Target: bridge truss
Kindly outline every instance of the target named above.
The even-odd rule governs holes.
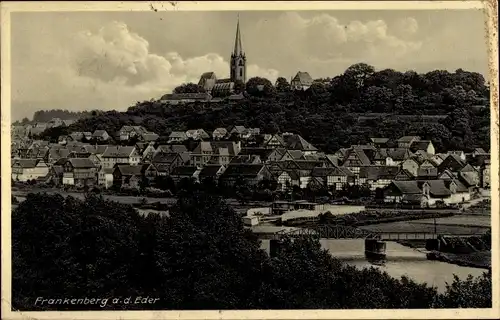
[[[275,233],[275,238],[277,239],[285,237],[289,237],[294,238],[304,237],[330,239],[379,239],[382,237],[378,234],[365,230],[350,226],[338,225],[323,225],[321,226],[316,226],[304,228],[299,228],[295,230],[285,230],[279,231]]]

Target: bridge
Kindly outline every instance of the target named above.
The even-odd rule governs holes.
[[[475,234],[439,234],[435,233],[414,231],[410,232],[404,232],[396,231],[390,232],[386,231],[382,232],[373,232],[363,229],[355,227],[342,225],[322,225],[320,226],[314,226],[303,228],[298,228],[281,230],[271,233],[263,234],[259,234],[259,238],[262,239],[277,240],[288,237],[293,238],[299,238],[304,237],[322,239],[371,239],[383,241],[414,240],[421,240],[436,239],[440,236],[447,236],[462,237],[471,236]]]

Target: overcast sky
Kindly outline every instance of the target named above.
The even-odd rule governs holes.
[[[59,108],[71,110],[102,109],[124,110],[135,102],[158,97],[184,82],[197,82],[202,72],[214,71],[219,78],[228,77],[228,61],[234,42],[237,12],[169,12],[61,12],[13,13],[11,21],[12,41],[12,119],[30,118],[35,110]],[[239,12],[243,46],[247,56],[248,76],[264,76],[274,82],[278,76],[291,77],[298,71],[308,71],[313,78],[332,77],[341,73],[349,66],[358,62],[367,62],[377,69],[392,68],[399,71],[414,70],[421,72],[437,69],[455,70],[459,68],[482,73],[487,77],[487,58],[484,16],[479,10],[431,10],[398,11],[308,11],[286,12],[281,11]]]

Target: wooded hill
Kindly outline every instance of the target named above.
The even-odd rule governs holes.
[[[371,66],[361,63],[350,67],[342,74],[333,78],[315,80],[312,86],[305,91],[291,91],[289,83],[280,77],[274,85],[264,78],[251,78],[246,85],[245,98],[235,101],[224,100],[218,103],[206,102],[197,102],[181,105],[169,105],[160,101],[141,101],[124,112],[93,112],[93,116],[82,119],[69,127],[51,129],[42,134],[46,138],[55,138],[59,135],[77,131],[92,131],[105,128],[111,135],[125,125],[140,125],[163,136],[168,136],[172,131],[202,128],[209,132],[218,127],[241,125],[248,127],[259,127],[263,133],[288,132],[298,133],[323,151],[330,153],[353,144],[365,143],[372,137],[398,138],[404,135],[418,135],[425,139],[432,139],[438,151],[458,149],[467,151],[479,147],[489,150],[490,131],[489,88],[482,75],[459,69],[452,73],[441,70],[420,74],[412,71],[400,72],[389,69],[377,71]]]

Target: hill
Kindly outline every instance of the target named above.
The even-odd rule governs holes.
[[[281,78],[270,88],[266,79],[256,78],[248,80],[246,90],[249,94],[243,99],[236,101],[223,100],[219,102],[195,102],[178,105],[171,105],[158,101],[147,101],[138,103],[124,112],[102,112],[90,117],[83,118],[64,130],[56,132],[48,131],[43,134],[46,139],[67,132],[104,129],[111,133],[118,131],[123,125],[141,125],[163,137],[173,131],[202,128],[209,132],[216,128],[237,125],[260,128],[262,133],[287,132],[300,133],[304,138],[326,152],[333,152],[342,147],[366,142],[373,136],[395,138],[405,135],[419,135],[425,139],[432,139],[439,151],[458,149],[471,150],[477,146],[489,150],[490,130],[490,118],[489,109],[476,106],[489,106],[489,89],[482,75],[460,69],[453,73],[440,70],[419,74],[412,71],[400,72],[388,69],[379,71],[368,65],[361,63],[349,67],[342,75],[326,80],[316,80],[306,91],[291,91],[285,79]],[[258,90],[259,81],[266,81],[266,91]]]

